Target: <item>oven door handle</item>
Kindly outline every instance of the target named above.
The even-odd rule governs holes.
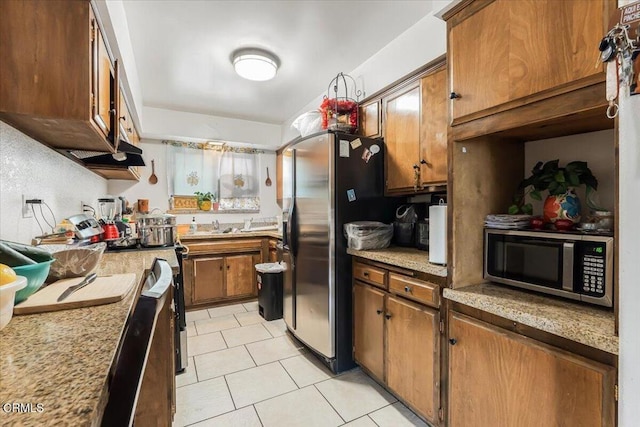
[[[569,292],[574,292],[574,270],[575,242],[563,242],[563,251],[562,274],[562,289]]]

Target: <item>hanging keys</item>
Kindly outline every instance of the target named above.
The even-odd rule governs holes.
[[[606,99],[609,104],[606,114],[608,118],[614,119],[618,113],[618,105],[615,100],[618,98],[620,83],[625,87],[631,87],[634,83],[634,60],[638,55],[634,53],[640,50],[637,38],[631,38],[629,35],[629,25],[624,25],[616,24],[601,41],[598,48],[600,52],[600,60],[606,64]],[[634,92],[636,88],[634,87],[631,92]]]

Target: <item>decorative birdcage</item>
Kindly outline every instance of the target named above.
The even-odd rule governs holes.
[[[322,128],[347,132],[355,132],[358,125],[358,102],[362,92],[358,90],[356,82],[352,77],[347,74],[340,72],[330,83],[327,90],[327,94],[323,99],[320,109],[322,116]],[[352,84],[349,88],[348,80]]]

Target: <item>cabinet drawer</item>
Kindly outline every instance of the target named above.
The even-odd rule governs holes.
[[[373,285],[381,288],[386,289],[386,284],[385,280],[387,272],[385,270],[364,264],[357,262],[353,262],[353,278],[359,280],[366,282]]]
[[[389,289],[392,293],[403,296],[434,307],[439,307],[439,286],[431,283],[419,280],[393,273],[389,273]]]

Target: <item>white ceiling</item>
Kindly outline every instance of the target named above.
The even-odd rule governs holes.
[[[431,11],[432,1],[275,1],[129,0],[123,2],[141,88],[143,106],[281,124],[325,90],[338,72],[350,72]],[[281,65],[276,78],[267,82],[253,82],[235,75],[230,59],[233,50],[244,47],[255,47],[269,50],[279,57]]]

